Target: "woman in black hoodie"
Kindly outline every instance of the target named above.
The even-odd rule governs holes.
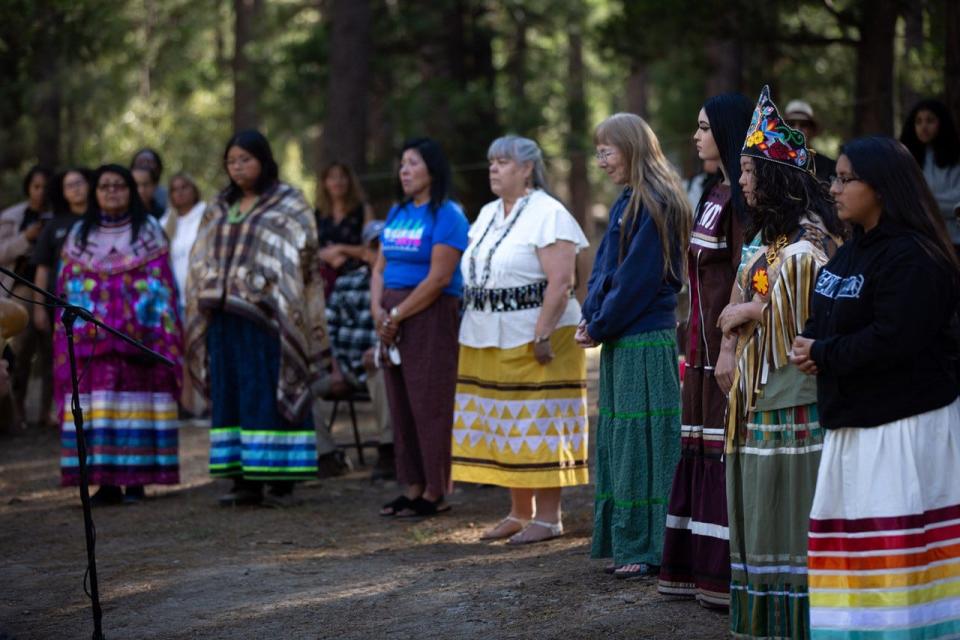
[[[862,637],[867,629],[879,635],[888,630],[906,637],[953,637],[960,632],[960,611],[957,594],[960,560],[960,484],[955,477],[960,465],[960,400],[958,394],[956,329],[960,268],[933,197],[914,159],[902,144],[885,136],[853,139],[843,147],[832,188],[840,217],[854,226],[854,236],[820,272],[813,297],[813,312],[803,336],[795,338],[792,361],[806,373],[817,375],[820,420],[826,434],[810,522],[808,562],[812,632],[830,633],[832,638]]]

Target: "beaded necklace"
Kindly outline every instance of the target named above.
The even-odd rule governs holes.
[[[490,231],[496,222],[499,211],[492,216],[490,222],[477,242],[474,248],[470,253],[469,262],[469,273],[471,283],[478,288],[484,288],[490,276],[491,272],[492,257],[504,239],[510,232],[522,213],[531,196],[527,195],[515,204],[516,212],[502,234],[493,245],[486,256],[483,278],[478,284],[476,276],[476,254],[482,244]],[[500,204],[500,209],[503,209],[502,198]]]

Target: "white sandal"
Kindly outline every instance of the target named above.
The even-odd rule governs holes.
[[[534,519],[529,522],[529,524],[524,529],[508,539],[507,543],[517,545],[528,544],[547,541],[559,537],[563,535],[563,527],[562,522],[552,523]],[[533,540],[522,540],[518,538],[531,525],[536,525],[544,528],[548,530],[550,535],[546,537]]]
[[[521,532],[527,525],[530,521],[521,519],[510,515],[508,515],[500,521],[491,529],[489,531],[494,531],[507,522],[512,522],[518,524]],[[496,540],[506,538],[515,535],[520,532],[513,532],[501,535],[493,535],[481,534],[480,540]]]

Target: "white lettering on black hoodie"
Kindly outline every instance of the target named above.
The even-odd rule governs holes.
[[[928,254],[915,233],[883,219],[875,228],[865,234],[859,226],[854,235],[820,271],[813,296],[812,313],[802,335],[816,340],[810,353],[818,369],[818,406],[821,426],[830,428],[877,426],[944,407],[958,398],[957,353],[954,317],[959,299],[956,286],[947,269]]]

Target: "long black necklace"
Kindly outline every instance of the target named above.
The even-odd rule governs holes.
[[[494,254],[504,239],[510,232],[522,213],[530,197],[529,194],[520,200],[515,206],[517,211],[502,234],[493,245],[487,255],[485,261],[483,278],[481,282],[477,283],[476,272],[476,254],[490,231],[496,222],[498,212],[495,212],[486,228],[473,249],[470,253],[469,264],[469,272],[471,284],[479,289],[483,289],[489,279],[491,273],[492,259]]]

